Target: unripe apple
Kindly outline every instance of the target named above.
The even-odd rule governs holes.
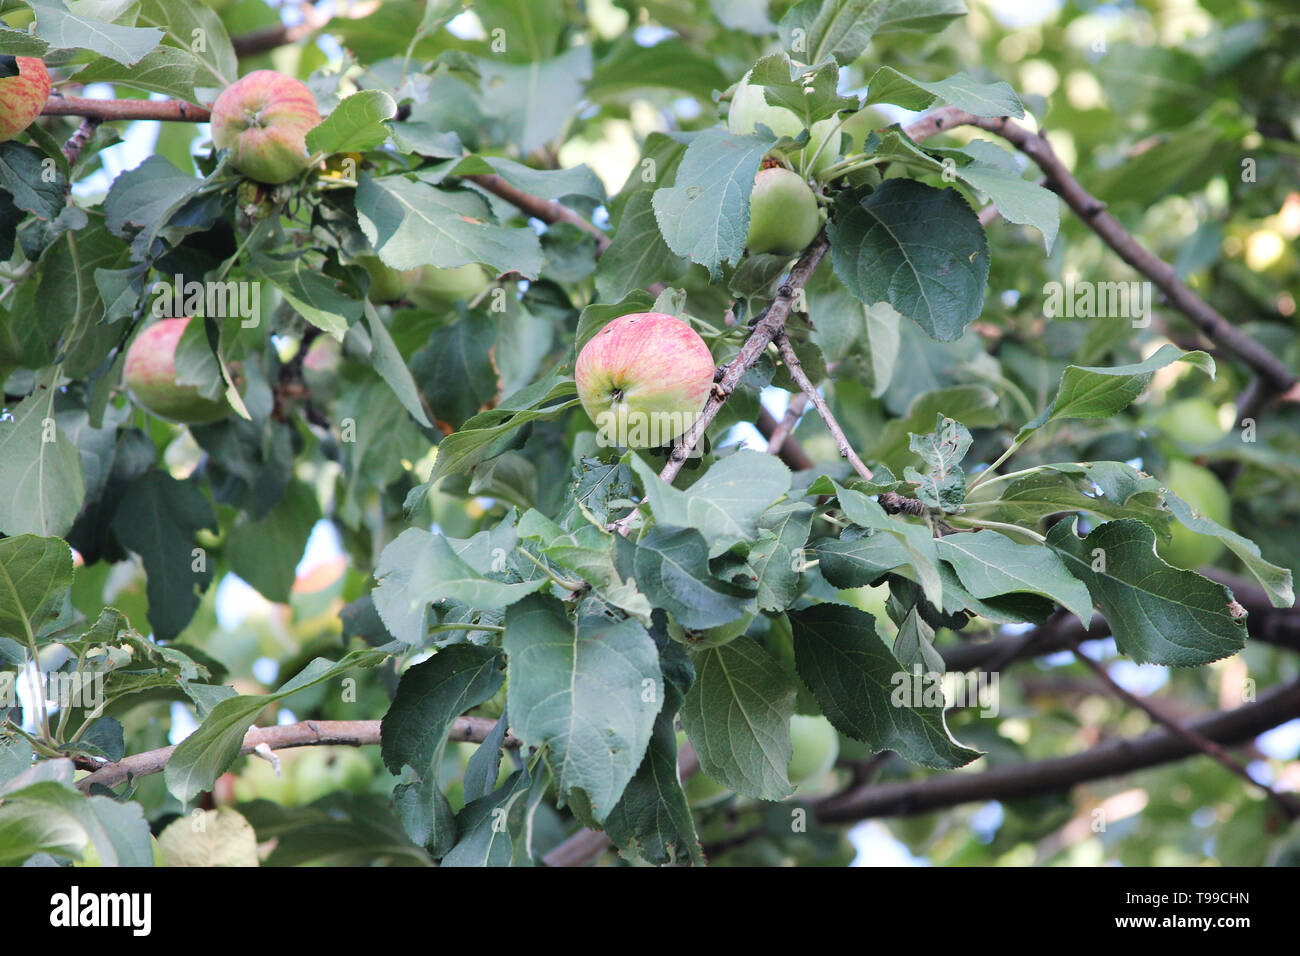
[[[751,254],[770,253],[778,255],[793,256],[802,251],[816,236],[821,224],[817,202],[807,183],[789,169],[772,167],[758,171],[750,201],[750,223],[746,243]]]
[[[408,289],[407,297],[420,308],[435,310],[453,303],[470,301],[486,289],[491,280],[480,265],[472,263],[457,267],[443,268],[426,265],[420,268],[414,284]]]
[[[792,756],[788,768],[788,776],[791,783],[796,786],[812,784],[829,772],[838,756],[839,740],[837,732],[825,717],[794,714],[791,719]]]
[[[588,341],[577,358],[575,372],[578,394],[584,408],[598,428],[598,443],[638,449],[667,445],[690,428],[705,405],[713,386],[715,366],[707,345],[690,326],[669,314],[646,312],[623,315],[613,320]]]
[[[686,645],[701,648],[719,647],[729,643],[746,631],[754,616],[750,614],[745,614],[731,622],[703,630],[687,630],[670,617],[668,624],[668,634],[675,640]]]
[[[1156,423],[1165,434],[1180,444],[1193,447],[1211,444],[1223,438],[1227,432],[1220,420],[1218,408],[1206,398],[1189,398],[1172,403],[1157,417]]]
[[[1203,516],[1225,527],[1229,527],[1231,512],[1230,496],[1216,475],[1206,468],[1184,460],[1173,460],[1167,468],[1165,486]],[[1171,529],[1171,539],[1167,544],[1159,543],[1156,550],[1166,563],[1179,568],[1193,569],[1215,562],[1224,551],[1224,543],[1216,538],[1196,533],[1176,522]]]
[[[176,423],[190,425],[209,424],[225,417],[232,411],[225,399],[213,400],[201,394],[196,386],[179,384],[175,367],[175,355],[178,343],[192,318],[162,319],[138,333],[127,352],[124,366],[123,381],[133,401],[142,408],[159,418]]]
[[[356,257],[356,263],[364,268],[370,276],[371,282],[367,296],[371,302],[380,304],[393,302],[404,297],[418,280],[421,273],[420,268],[402,271],[389,267],[378,256],[369,254]]]
[[[42,59],[30,57],[15,57],[19,74],[0,78],[0,142],[9,141],[29,126],[41,112],[49,96],[51,88],[51,79]]]
[[[228,151],[231,164],[247,177],[269,184],[280,184],[292,179],[306,169],[310,160],[305,141],[306,134],[322,121],[314,99],[305,84],[291,77],[269,70],[259,70],[245,76],[223,91],[212,107],[211,129],[213,142],[217,147]]]
[[[727,118],[728,128],[732,133],[747,134],[755,132],[760,124],[767,126],[775,135],[797,138],[804,129],[803,120],[791,110],[767,102],[763,87],[751,84],[748,72],[735,89]],[[802,157],[817,158],[808,172],[814,175],[839,159],[841,136],[837,120],[833,116],[814,123],[809,130],[809,140],[805,147],[790,154],[791,161],[796,162]]]

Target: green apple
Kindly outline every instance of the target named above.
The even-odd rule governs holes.
[[[191,425],[209,424],[228,416],[232,410],[224,398],[215,400],[202,395],[197,386],[178,384],[175,363],[177,344],[192,318],[161,319],[139,332],[126,353],[123,374],[123,383],[135,404],[159,418],[176,423]]]
[[[624,314],[610,322],[587,342],[576,360],[575,373],[578,395],[587,414],[598,428],[598,444],[640,449],[664,446],[691,428],[708,399],[714,382],[715,364],[707,345],[689,325],[673,316],[654,312]]]
[[[452,303],[471,301],[489,286],[491,279],[480,265],[472,263],[458,267],[442,268],[426,265],[420,269],[414,285],[410,287],[407,296],[415,305],[428,310],[436,310]]]
[[[750,221],[746,245],[751,254],[769,253],[777,255],[793,256],[801,252],[816,236],[821,225],[820,212],[812,189],[795,173],[779,166],[760,170],[756,177],[750,202]]]
[[[51,91],[51,79],[43,60],[32,57],[15,57],[18,74],[0,78],[0,143],[11,140],[33,123],[44,107]]]
[[[763,88],[750,82],[751,73],[747,73],[734,90],[727,120],[728,128],[733,134],[749,134],[755,132],[761,123],[779,136],[797,138],[804,130],[803,120],[795,113],[787,108],[768,103]],[[841,136],[838,121],[833,116],[816,122],[809,129],[809,140],[804,147],[789,154],[788,158],[796,165],[812,160],[813,166],[805,171],[814,176],[839,159]]]
[[[824,716],[808,716],[796,714],[791,719],[792,756],[788,768],[789,781],[797,787],[814,784],[822,779],[832,768],[838,755],[839,747],[838,733]]]
[[[273,70],[257,70],[238,80],[219,95],[211,110],[211,132],[213,144],[228,152],[230,165],[249,178],[272,185],[286,182],[303,172],[312,161],[305,142],[307,133],[322,122],[314,98],[306,84]]]
[[[755,616],[751,614],[745,614],[731,622],[711,628],[699,630],[686,630],[672,618],[668,621],[668,633],[674,640],[690,646],[702,648],[718,647],[727,644],[745,632]]]
[[[1229,527],[1231,512],[1231,500],[1227,491],[1214,473],[1203,467],[1184,460],[1173,460],[1166,470],[1165,486],[1200,514],[1225,527]],[[1158,554],[1170,565],[1186,569],[1193,569],[1212,563],[1220,557],[1226,547],[1219,539],[1196,533],[1176,522],[1172,527],[1170,542],[1157,544]]]
[[[307,805],[329,794],[339,791],[362,793],[368,789],[374,775],[374,769],[368,759],[355,748],[346,746],[313,746],[304,749],[304,753],[291,766],[294,800],[299,805]]]
[[[388,266],[376,255],[368,254],[356,257],[356,263],[364,268],[369,275],[371,280],[367,296],[371,302],[382,304],[394,302],[404,297],[409,289],[419,281],[422,270],[416,269],[401,271]]]
[[[845,137],[849,138],[856,148],[860,149],[870,135],[880,129],[886,128],[891,125],[891,121],[885,114],[874,108],[867,107],[844,119],[841,131]]]
[[[1224,437],[1227,433],[1220,420],[1218,410],[1214,404],[1203,398],[1190,398],[1171,403],[1155,420],[1162,432],[1179,444],[1195,447],[1211,444]]]

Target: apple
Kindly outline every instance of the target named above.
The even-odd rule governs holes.
[[[1165,486],[1203,516],[1225,527],[1230,527],[1231,501],[1227,491],[1214,473],[1203,467],[1184,460],[1175,460],[1170,463],[1166,472]],[[1158,542],[1157,551],[1166,563],[1179,568],[1194,569],[1214,562],[1223,553],[1225,545],[1219,539],[1194,532],[1176,522],[1171,529],[1171,539],[1167,544]]]
[[[240,79],[222,92],[212,107],[211,132],[214,145],[228,152],[231,164],[246,177],[268,184],[284,183],[304,171],[310,162],[305,140],[306,134],[321,122],[314,98],[305,84],[291,77],[269,70],[258,70]]]
[[[394,302],[404,297],[409,289],[419,280],[422,270],[416,269],[401,271],[388,266],[378,256],[369,254],[356,257],[356,264],[361,265],[369,275],[371,280],[368,297],[372,302],[381,304]]]
[[[1189,398],[1172,403],[1156,418],[1156,423],[1165,434],[1179,444],[1196,447],[1214,443],[1226,435],[1227,431],[1220,422],[1218,408],[1206,398]]]
[[[714,383],[715,364],[706,343],[689,325],[673,316],[655,312],[625,314],[610,322],[586,343],[577,359],[575,373],[579,398],[590,419],[598,426],[598,443],[640,449],[665,446],[690,429],[706,403]]]
[[[307,805],[337,791],[363,793],[368,789],[374,776],[374,769],[366,756],[351,746],[312,746],[304,749],[304,753],[294,762],[291,769],[294,801],[299,805]]]
[[[472,263],[457,267],[443,268],[427,265],[417,270],[415,279],[407,294],[411,301],[422,309],[436,310],[454,302],[469,302],[490,285],[490,278],[480,265]]]
[[[687,645],[700,648],[718,647],[727,644],[745,632],[755,616],[751,614],[745,614],[731,622],[703,630],[687,630],[671,618],[668,624],[668,633],[674,640]]]
[[[43,108],[51,92],[51,78],[42,59],[31,57],[15,57],[19,74],[0,78],[0,142],[9,141],[33,123]]]
[[[793,111],[767,102],[763,87],[750,83],[751,74],[747,73],[737,86],[733,95],[727,119],[728,128],[732,133],[747,134],[755,132],[760,123],[779,136],[797,138],[805,127],[802,119]],[[815,175],[838,160],[840,151],[841,135],[837,120],[833,116],[813,123],[809,131],[809,140],[803,148],[789,155],[793,161],[816,159],[808,172]]]
[[[175,366],[176,348],[191,318],[161,319],[138,333],[125,355],[123,381],[133,401],[143,409],[163,420],[189,425],[209,424],[227,416],[232,410],[224,398],[215,400],[202,395],[196,386],[178,384]]]
[[[791,783],[797,787],[815,784],[830,771],[838,757],[839,745],[838,733],[825,717],[794,714],[791,719],[792,756],[788,768],[788,776]]]
[[[746,244],[752,254],[767,253],[788,256],[799,254],[815,237],[821,225],[819,209],[811,189],[795,172],[779,167],[761,169],[756,176],[750,203],[750,221]]]

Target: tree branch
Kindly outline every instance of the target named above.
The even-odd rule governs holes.
[[[1127,263],[1154,283],[1165,295],[1170,303],[1212,340],[1255,370],[1274,392],[1285,392],[1297,385],[1297,378],[1283,361],[1234,326],[1181,281],[1173,267],[1145,248],[1106,210],[1106,205],[1086,191],[1055,153],[1046,137],[1029,131],[1005,117],[989,118],[975,116],[954,107],[944,107],[921,118],[905,129],[915,142],[960,125],[974,126],[1001,136],[1034,161],[1045,175],[1045,185],[1060,196],[1075,213]]]
[[[1106,668],[1083,652],[1077,640],[1071,640],[1074,656],[1094,673],[1111,694],[1123,701],[1142,710],[1153,720],[1166,728],[1171,734],[1210,757],[1231,772],[1253,786],[1261,789],[1289,821],[1300,815],[1300,810],[1292,799],[1255,780],[1246,768],[1217,743],[1171,719],[1147,702],[1132,694],[1113,680]]]
[[[247,754],[263,743],[274,750],[305,746],[337,744],[356,746],[379,744],[381,720],[351,721],[310,720],[294,724],[250,729],[244,739],[240,754]],[[120,761],[104,765],[76,784],[84,791],[97,784],[111,789],[132,778],[162,772],[177,747],[169,746],[129,756]],[[481,743],[495,727],[495,720],[476,717],[459,717],[453,723],[448,740]],[[522,745],[520,740],[507,732],[503,746],[514,749]]]
[[[830,247],[824,228],[806,248],[780,287],[774,300],[756,321],[753,331],[736,356],[728,365],[694,424],[676,443],[667,463],[660,474],[661,479],[671,483],[682,468],[687,458],[743,377],[757,362],[769,345],[782,330],[800,290],[804,288]]]
[[[914,815],[976,801],[1018,799],[1067,790],[1081,783],[1113,777],[1180,760],[1198,751],[1193,745],[1163,729],[1137,738],[1115,738],[1080,754],[993,768],[979,773],[951,773],[914,780],[870,786],[822,801],[813,810],[822,824],[847,823],[877,817]],[[1189,724],[1189,730],[1222,746],[1243,743],[1300,715],[1300,679],[1265,691],[1257,701],[1229,711],[1216,712]]]
[[[475,183],[510,203],[529,215],[549,224],[561,222],[569,223],[595,237],[597,242],[597,255],[602,254],[612,242],[605,233],[588,220],[556,201],[543,199],[518,189],[496,174],[473,174],[461,177]]]
[[[858,475],[869,481],[873,478],[872,473],[857,455],[824,399],[806,375],[785,331],[781,329],[775,336],[775,342],[785,364],[787,371],[800,389],[802,393],[817,411],[834,438],[840,455],[849,462]]]
[[[42,109],[42,115],[77,116],[93,118],[101,121],[142,120],[177,121],[198,123],[209,122],[211,112],[206,108],[178,100],[159,101],[120,99],[97,99],[52,95]]]

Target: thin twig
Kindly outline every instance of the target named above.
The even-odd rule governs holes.
[[[871,470],[861,461],[826,402],[806,375],[784,328],[775,335],[775,342],[784,362],[788,373],[817,411],[836,442],[839,453],[863,479],[870,481],[873,476]]]
[[[779,455],[794,428],[806,410],[809,400],[807,394],[801,393],[791,397],[784,416],[780,423],[767,435],[767,452],[774,455]]]
[[[75,132],[66,142],[62,148],[63,154],[70,165],[75,165],[85,147],[103,120],[93,117],[85,117]]]
[[[1300,804],[1254,779],[1246,768],[1216,742],[1170,718],[1146,701],[1129,692],[1115,681],[1100,663],[1083,653],[1078,640],[1071,638],[1070,643],[1074,656],[1098,677],[1111,693],[1123,701],[1140,709],[1175,736],[1199,750],[1251,785],[1260,789],[1281,811],[1287,819],[1295,819],[1300,813]]]
[[[263,743],[273,750],[304,746],[337,744],[355,746],[379,744],[381,720],[354,721],[309,720],[294,724],[252,729],[246,734],[241,749],[241,754],[247,754]],[[76,783],[83,791],[95,785],[113,788],[130,779],[162,772],[177,747],[169,746],[132,755],[113,763],[106,764]],[[480,743],[487,738],[497,722],[488,718],[458,717],[448,733],[448,740]],[[511,749],[521,746],[521,742],[508,732],[502,745]]]

